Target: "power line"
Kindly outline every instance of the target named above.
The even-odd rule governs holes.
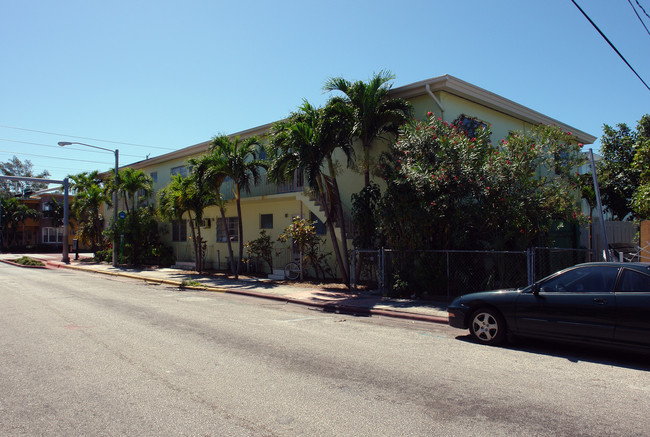
[[[37,130],[23,128],[4,125],[0,125],[0,127],[5,128],[39,133],[58,136],[95,141],[103,142],[108,143],[126,145],[132,146],[143,147],[152,149],[169,150],[175,150],[177,149],[152,146],[130,143],[98,139],[93,138],[70,135]]]
[[[68,161],[79,162],[91,163],[95,164],[110,165],[106,163],[99,161],[82,160],[78,159],[73,159],[62,157],[47,156],[35,154],[25,153],[20,152],[20,153],[4,150],[0,150],[0,153],[8,153],[14,155],[29,156],[42,158],[62,160]]]
[[[637,17],[645,29],[648,34],[650,35],[650,32],[643,21],[636,9],[632,3],[631,0],[628,0],[628,2],[634,11]],[[637,3],[638,5],[638,0]],[[643,9],[642,7],[641,9]],[[640,8],[640,5],[639,6]]]
[[[591,19],[576,2],[575,0],[571,0],[572,2],[580,11],[585,17],[607,42],[612,48],[626,64],[634,73],[638,78],[650,92],[650,87],[641,77],[623,56],[618,50]]]
[[[650,18],[650,14],[649,16],[648,14],[643,7],[639,2],[640,1],[636,0],[635,1],[637,5],[643,12],[646,16],[646,17]]]
[[[84,171],[88,171],[88,166],[86,165],[80,164],[76,166],[72,164],[67,166],[54,166],[48,165],[46,169],[44,166],[32,163],[32,168],[46,170],[49,172],[54,171],[58,171],[63,170],[69,174],[74,173],[78,170],[80,172]],[[39,173],[39,171],[34,171],[34,173]]]
[[[61,146],[57,146],[45,144],[14,140],[8,139],[0,138],[0,141],[12,142],[16,143],[34,145],[45,147],[55,148],[61,150]],[[107,152],[93,150],[74,148],[76,147],[66,147],[65,150],[70,150],[87,152],[96,153],[101,153],[103,154]],[[141,158],[141,155],[137,155],[123,154],[120,152],[120,157],[126,157]]]

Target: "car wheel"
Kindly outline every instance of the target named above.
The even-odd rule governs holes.
[[[473,338],[480,343],[490,345],[496,345],[500,344],[504,341],[506,333],[506,326],[503,317],[495,310],[484,308],[485,309],[480,309],[473,313],[470,322],[470,332]]]

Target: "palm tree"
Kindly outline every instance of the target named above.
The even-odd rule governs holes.
[[[205,208],[217,202],[214,195],[208,190],[208,186],[202,178],[197,176],[193,173],[190,177],[184,178],[180,175],[175,175],[170,183],[159,192],[159,214],[165,219],[175,221],[182,221],[184,214],[188,215],[194,247],[196,266],[197,271],[201,272],[203,269],[203,240],[201,234],[201,225]]]
[[[232,179],[234,186],[233,190],[237,208],[239,247],[238,257],[242,258],[244,245],[241,206],[241,195],[242,189],[249,194],[252,186],[259,182],[260,169],[265,167],[265,162],[258,159],[258,150],[260,146],[260,140],[256,137],[251,137],[241,140],[239,136],[231,138],[225,134],[212,138],[211,152],[215,155],[215,165],[213,172],[223,174]],[[236,264],[235,276],[237,279],[240,269],[240,262]]]
[[[25,246],[25,221],[28,219],[38,219],[39,215],[38,211],[34,209],[30,208],[24,204],[19,204],[17,208],[13,213],[13,218],[17,225],[19,222],[22,226],[22,245]]]
[[[101,213],[102,204],[109,200],[105,190],[95,182],[87,184],[80,184],[75,181],[77,193],[71,208],[79,226],[79,238],[83,241],[91,243],[91,251],[96,254],[97,250],[102,245],[103,217]]]
[[[136,207],[137,195],[139,191],[143,192],[145,196],[151,195],[153,191],[153,180],[141,170],[136,170],[127,167],[119,172],[119,180],[118,189],[121,193],[125,201],[127,215],[131,211],[135,211]],[[132,209],[129,208],[129,199],[132,199]]]
[[[58,201],[55,197],[51,197],[49,201],[45,204],[49,207],[43,214],[44,217],[51,219],[52,226],[57,228],[63,226],[64,212],[64,207],[63,203]]]
[[[165,220],[183,222],[183,217],[185,213],[190,214],[191,208],[191,203],[190,198],[193,193],[191,192],[192,186],[187,179],[178,174],[173,176],[169,184],[159,192],[159,203],[158,214]],[[196,269],[199,269],[198,264]],[[195,255],[196,257],[196,248]]]
[[[179,221],[183,220],[183,216],[189,209],[185,188],[184,178],[180,175],[176,174],[167,186],[160,190],[159,195],[159,207],[158,211],[162,218],[173,221]]]
[[[1,217],[1,233],[2,247],[8,247],[11,234],[15,227],[15,213],[19,207],[19,203],[17,199],[13,197],[0,197],[1,209],[0,213]]]
[[[103,203],[110,203],[111,198],[108,195],[109,189],[101,187],[102,181],[98,176],[99,172],[95,170],[90,172],[84,172],[68,176],[71,181],[70,188],[76,192],[74,204],[73,202],[71,206],[71,211],[78,224],[79,239],[87,243],[90,243],[92,252],[96,254],[98,249],[102,247],[104,219],[101,213]]]
[[[70,189],[76,192],[80,192],[85,190],[93,185],[99,185],[101,181],[98,177],[99,172],[97,170],[90,172],[85,172],[79,173],[75,175],[67,175],[70,180]]]
[[[348,159],[348,165],[352,154],[350,135],[350,127],[347,122],[348,118],[340,116],[345,109],[339,101],[331,100],[325,108],[318,109],[305,101],[298,111],[290,115],[287,119],[275,124],[271,130],[271,140],[269,177],[276,182],[290,180],[297,170],[303,173],[309,186],[318,196],[321,204],[325,206],[326,223],[332,242],[334,252],[344,283],[349,284],[349,274],[345,222],[336,177],[336,166],[332,156],[335,150],[341,148]],[[335,220],[341,225],[343,250],[343,255],[339,247],[334,227]]]
[[[324,91],[341,91],[346,96],[341,100],[348,106],[352,119],[352,135],[361,141],[362,147],[364,153],[363,160],[364,184],[366,188],[370,185],[370,150],[374,141],[381,138],[385,138],[386,134],[396,135],[400,126],[410,119],[412,112],[410,103],[402,99],[391,99],[388,95],[391,87],[390,82],[396,78],[390,71],[379,71],[367,83],[362,81],[352,82],[340,77],[330,78],[324,85]]]
[[[198,178],[204,181],[205,187],[214,197],[215,204],[219,207],[220,213],[225,227],[226,239],[231,267],[231,271],[238,279],[237,264],[233,254],[232,243],[229,232],[229,228],[226,224],[226,213],[225,204],[226,202],[220,192],[223,183],[227,176],[222,170],[225,164],[222,156],[212,153],[203,155],[198,158],[189,160],[189,162],[193,167],[193,173]]]

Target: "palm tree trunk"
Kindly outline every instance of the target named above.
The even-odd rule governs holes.
[[[200,266],[198,265],[199,259],[198,260],[196,249],[197,245],[196,234],[195,225],[194,221],[191,216],[191,213],[188,211],[189,220],[193,242],[194,242],[195,267],[196,270],[200,272]]]
[[[236,272],[235,279],[237,279],[240,272],[240,265],[241,265],[240,261],[242,257],[243,253],[243,229],[241,209],[239,188],[237,185],[237,193],[236,200],[237,210],[238,224],[239,246],[239,250],[236,267]]]
[[[330,155],[328,158],[328,164],[335,196],[335,206],[337,213],[342,236],[342,245],[343,251],[342,255],[346,269],[346,275],[349,279],[349,253],[347,243],[347,235],[346,222],[344,214],[337,181],[335,174],[335,170],[333,162]]]
[[[320,200],[324,207],[326,216],[326,223],[332,242],[335,256],[341,272],[342,280],[346,285],[349,285],[349,279],[346,267],[343,261],[339,247],[332,219],[330,216],[328,201],[325,188],[321,176],[318,176],[317,181],[319,189]]]
[[[225,213],[225,209],[222,207],[220,207],[220,211],[223,221],[225,229],[227,244],[229,255],[231,262],[231,273],[235,274],[236,272],[235,270],[234,259],[231,240],[227,223],[227,221]]]
[[[203,268],[203,264],[202,243],[203,243],[201,233],[200,222],[197,226],[198,230],[197,235],[197,237],[195,241],[195,247],[197,263],[197,270],[200,274],[201,273]]]
[[[126,209],[126,213],[129,214],[130,212],[128,198],[128,196],[125,191],[123,194],[124,196],[124,202]],[[118,197],[117,199],[119,205],[119,191],[118,193]],[[116,207],[117,209],[117,204]]]
[[[370,146],[365,144],[363,145],[364,155],[364,186],[367,187],[370,185],[370,177],[369,173],[370,161]]]

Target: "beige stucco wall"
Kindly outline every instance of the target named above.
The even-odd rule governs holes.
[[[250,198],[243,198],[241,202],[244,243],[259,238],[261,230],[261,214],[273,214],[273,227],[269,229],[264,229],[274,243],[274,268],[283,268],[286,263],[293,258],[288,244],[279,242],[278,238],[290,224],[293,218],[297,216],[306,218],[310,217],[309,205],[299,199],[300,195],[293,193],[279,195]],[[217,220],[221,218],[221,213],[216,206],[205,209],[204,218],[211,221],[211,228],[201,228],[201,237],[207,242],[206,257],[209,267],[227,269],[229,254],[227,242],[217,242]],[[163,240],[174,249],[174,253],[178,261],[194,261],[190,227],[187,228],[188,242],[171,242],[171,224],[165,223],[160,225],[165,231],[163,235]],[[236,217],[237,213],[235,200],[226,204],[226,218]],[[244,258],[249,255],[244,247],[243,256],[239,254],[239,242],[235,240],[232,244],[234,257]],[[327,235],[321,235],[325,240],[321,250],[325,253],[332,252],[332,245]],[[329,265],[336,271],[333,259]]]
[[[411,98],[415,119],[424,119],[430,110],[438,117],[443,116],[445,121],[452,121],[462,114],[477,118],[489,124],[492,131],[492,142],[496,144],[514,130],[525,131],[530,125],[518,119],[493,109],[440,90],[434,94],[444,107],[444,115],[429,94]],[[300,193],[288,193],[242,199],[242,211],[244,231],[244,242],[252,240],[260,236],[260,214],[273,214],[273,229],[266,230],[274,241],[290,223],[293,216],[301,215],[308,218],[310,209],[324,220],[323,213],[312,203]],[[345,210],[349,213],[351,209],[351,195],[360,191],[363,186],[363,176],[360,171],[348,168],[343,152],[337,152],[334,157],[339,172],[337,180]],[[225,267],[228,255],[227,244],[216,241],[216,224],[220,214],[216,206],[206,209],[204,216],[212,220],[212,227],[202,229],[203,238],[207,241],[207,260],[215,265],[219,259],[221,267]],[[153,160],[151,165],[141,162],[136,166],[149,175],[153,172],[157,172],[157,182],[153,185],[156,193],[171,181],[171,168],[186,164],[187,159],[201,155],[193,148],[193,155],[177,156],[167,161]],[[162,224],[163,240],[173,247],[179,261],[193,261],[192,241],[182,242],[171,242],[170,224]],[[388,143],[384,141],[373,145],[371,160],[376,163],[381,153],[388,149]],[[285,250],[275,258],[275,267],[283,267],[291,255]],[[227,217],[236,217],[235,201],[227,204]],[[360,163],[363,154],[359,143],[355,144],[356,156]],[[332,245],[328,236],[323,251],[332,253]],[[381,179],[373,175],[373,181],[382,187],[386,186]],[[233,249],[238,257],[238,244],[234,244]],[[336,264],[332,256],[331,266],[335,268]],[[275,246],[279,249],[281,245],[277,241]],[[353,247],[349,239],[349,248]],[[153,199],[158,198],[155,193]]]

